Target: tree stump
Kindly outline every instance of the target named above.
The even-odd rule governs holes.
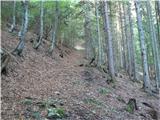
[[[126,110],[130,113],[134,113],[135,110],[139,110],[138,109],[136,102],[136,99],[132,98],[128,100],[130,101],[127,103],[127,105]]]

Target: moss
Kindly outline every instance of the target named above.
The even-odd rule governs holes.
[[[129,102],[127,103],[126,110],[127,111],[130,113],[134,113],[134,111],[138,109],[136,104],[136,100],[134,99],[129,99]]]
[[[127,105],[126,110],[127,112],[132,113],[134,112],[133,107],[131,105]]]
[[[32,99],[25,99],[21,102],[23,103],[21,104],[30,105],[33,103]]]
[[[51,119],[52,118],[63,118],[65,115],[64,109],[60,108],[50,108],[48,109],[48,113],[47,117]]]
[[[99,93],[105,95],[105,94],[109,94],[111,92],[110,89],[105,88],[101,88],[97,91],[99,91]]]
[[[37,120],[41,119],[40,118],[40,112],[36,111],[31,114],[32,118],[36,119]]]
[[[101,106],[103,105],[101,102],[93,98],[87,98],[89,99],[84,99],[84,102],[87,104],[91,104]]]

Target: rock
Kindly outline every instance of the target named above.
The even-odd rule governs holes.
[[[56,95],[60,95],[60,92],[56,91],[54,92]]]
[[[83,64],[78,65],[81,67],[85,65]]]

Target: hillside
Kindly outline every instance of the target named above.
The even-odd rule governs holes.
[[[114,83],[107,83],[107,75],[102,74],[97,68],[90,66],[85,66],[88,62],[84,57],[83,51],[76,51],[62,46],[61,50],[56,47],[52,56],[48,55],[46,51],[48,46],[45,42],[40,46],[38,50],[33,49],[31,40],[34,35],[28,31],[26,38],[26,45],[22,56],[13,56],[7,68],[6,74],[2,74],[1,82],[2,92],[2,116],[3,120],[31,120],[40,119],[47,120],[56,118],[47,118],[49,110],[48,106],[51,108],[60,108],[61,111],[64,111],[64,116],[60,119],[67,120],[158,120],[158,115],[160,115],[159,107],[159,98],[154,97],[149,95],[141,89],[142,87],[143,84],[131,81],[127,75],[123,72],[118,74]],[[6,48],[8,51],[12,51],[16,46],[18,42],[17,37],[12,34],[5,31],[1,31],[2,37],[2,47]],[[135,110],[133,114],[126,110],[128,101],[132,98],[136,99],[138,110]],[[43,106],[41,109],[40,105]],[[83,63],[85,65],[80,65]],[[62,52],[63,58],[61,55]]]

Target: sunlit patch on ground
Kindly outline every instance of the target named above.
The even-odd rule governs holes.
[[[77,50],[84,50],[85,48],[79,45],[76,45],[74,48]]]

